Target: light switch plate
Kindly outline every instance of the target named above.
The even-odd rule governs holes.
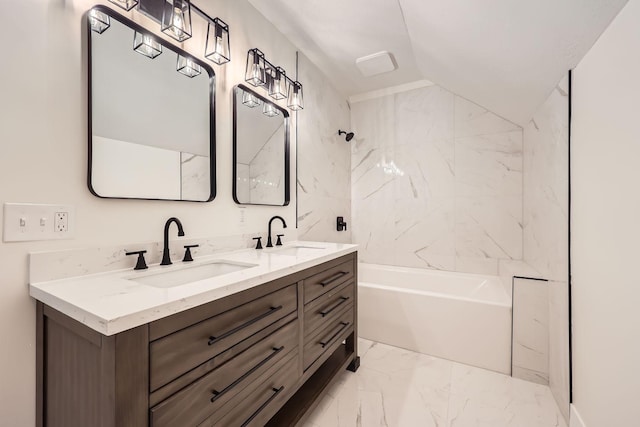
[[[3,241],[7,242],[30,241],[49,240],[72,239],[75,235],[75,207],[68,205],[32,204],[4,203],[4,212]]]

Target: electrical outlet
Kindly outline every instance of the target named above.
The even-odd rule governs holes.
[[[3,242],[27,241],[69,239],[74,238],[74,206],[35,204],[27,204],[5,203],[4,206]]]
[[[54,232],[60,233],[64,233],[68,232],[68,212],[56,212],[55,217]]]

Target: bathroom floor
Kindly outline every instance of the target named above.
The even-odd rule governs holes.
[[[366,340],[359,339],[361,366],[356,374],[345,372],[328,391],[308,420],[304,427],[376,427],[380,426],[401,427],[567,427],[548,387],[516,379],[497,373]]]

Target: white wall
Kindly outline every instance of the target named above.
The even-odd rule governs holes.
[[[352,127],[356,134],[352,143],[352,198],[354,242],[361,244],[360,257],[365,262],[486,274],[498,274],[498,260],[520,260],[522,256],[522,128],[438,86],[431,86],[352,104]]]
[[[638,280],[640,229],[640,193],[638,187],[640,180],[640,128],[638,124],[638,101],[640,97],[640,0],[631,0],[576,68],[574,74],[571,154],[572,210],[571,221],[573,326],[573,403],[588,427],[612,426],[617,427],[637,426],[640,419],[639,393],[640,387],[640,309],[640,287]]]
[[[32,251],[117,245],[160,240],[164,222],[171,216],[179,217],[184,225],[187,238],[252,233],[265,235],[269,218],[275,214],[282,215],[290,225],[286,230],[285,240],[295,238],[295,197],[289,207],[237,207],[232,200],[232,154],[231,91],[234,85],[243,81],[246,53],[249,48],[257,47],[264,51],[269,59],[289,70],[295,70],[295,48],[244,0],[214,0],[206,2],[206,10],[229,23],[232,33],[232,62],[222,67],[212,65],[217,74],[217,198],[211,203],[121,200],[102,200],[91,195],[86,186],[87,152],[87,79],[83,71],[86,67],[81,19],[84,11],[97,2],[86,0],[25,0],[14,3],[0,30],[0,38],[4,40],[3,65],[0,70],[0,202],[67,203],[75,206],[77,215],[76,239],[69,241],[0,244],[0,332],[3,342],[0,349],[0,425],[27,427],[34,425],[35,391],[35,302],[28,296],[27,253]],[[194,39],[186,42],[183,46],[195,55],[202,55],[206,28],[196,26]],[[327,114],[322,109],[333,109],[333,104],[318,102],[315,113]],[[292,171],[295,171],[295,135],[292,135]],[[312,91],[314,83],[301,78],[306,90]],[[245,224],[240,224],[239,209],[245,209]],[[149,21],[136,13],[135,19],[145,25]],[[302,118],[308,112],[304,110],[297,115]],[[347,178],[340,186],[350,186]],[[295,186],[295,172],[291,180]]]
[[[251,203],[278,204],[282,205],[285,201],[284,185],[284,162],[285,152],[284,145],[285,131],[284,122],[277,129],[261,147],[249,164],[249,174],[251,193],[250,197]]]

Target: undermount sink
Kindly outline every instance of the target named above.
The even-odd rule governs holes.
[[[271,253],[278,255],[284,255],[295,256],[308,254],[318,250],[326,249],[323,247],[310,246],[300,245],[291,246],[272,250]]]
[[[256,264],[248,264],[232,261],[219,260],[208,263],[166,272],[160,272],[137,277],[135,276],[128,277],[128,280],[133,281],[157,288],[170,288],[205,279],[223,275],[250,268],[257,266]]]

